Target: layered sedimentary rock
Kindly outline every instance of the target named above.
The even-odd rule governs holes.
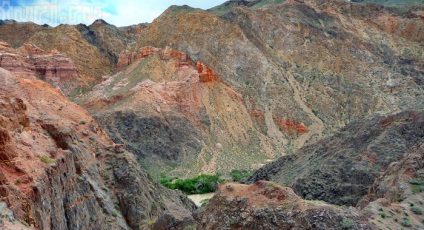
[[[253,123],[240,95],[221,82],[218,76],[208,67],[200,61],[194,62],[183,52],[168,47],[162,48],[144,47],[135,53],[125,52],[121,55],[119,67],[124,69],[101,84],[94,87],[92,92],[78,101],[92,113],[109,133],[115,142],[125,143],[127,147],[139,157],[140,163],[144,166],[156,177],[162,172],[183,176],[191,176],[202,172],[206,173],[227,172],[236,168],[257,168],[259,163],[275,157],[276,147],[263,135],[253,127]]]
[[[190,217],[194,206],[185,196],[177,192],[167,190],[151,180],[129,153],[120,151],[88,113],[74,103],[70,102],[58,91],[42,81],[15,77],[9,72],[0,67],[0,199],[14,214],[0,222],[8,222],[14,217],[22,223],[40,229],[139,229],[146,228],[154,222],[161,213],[166,212],[173,215]],[[13,226],[11,223],[0,223],[4,226]]]
[[[288,152],[292,152],[307,143],[316,141],[356,119],[376,113],[383,114],[401,110],[423,108],[423,68],[422,45],[424,24],[422,18],[423,7],[419,5],[402,13],[380,5],[357,3],[342,1],[292,1],[230,1],[224,13],[218,13],[213,10],[209,13],[188,7],[171,7],[144,30],[132,52],[146,46],[164,47],[168,45],[175,49],[182,50],[195,62],[200,61],[212,69],[222,82],[237,92],[242,96],[246,108],[252,116],[256,128]],[[297,129],[302,135],[293,135]],[[297,128],[293,128],[292,121]]]
[[[56,51],[54,52],[47,52],[36,46],[31,44],[26,44],[20,49],[16,50],[6,43],[0,43],[0,67],[9,71],[18,76],[33,79],[37,78],[43,80],[60,89],[65,95],[71,95],[75,88],[82,83],[78,73],[76,65],[66,56]]]

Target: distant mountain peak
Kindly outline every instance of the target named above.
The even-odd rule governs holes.
[[[110,24],[106,22],[106,21],[102,19],[99,19],[95,20],[92,24],[92,25],[97,24],[101,24],[108,25]]]

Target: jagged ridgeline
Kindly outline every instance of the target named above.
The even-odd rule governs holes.
[[[172,6],[151,23],[118,28],[100,19],[89,25],[62,25],[55,27],[5,20],[0,21],[0,229],[185,229],[289,229],[380,229],[423,228],[423,188],[424,32],[424,1],[258,0],[227,1],[209,10],[194,9],[188,6]],[[169,188],[187,185],[189,193],[211,191],[222,181],[218,176],[230,180],[232,172],[254,172],[245,185],[234,183],[220,184],[214,197],[199,211],[183,193],[163,187],[156,182],[162,176]],[[202,184],[214,184],[213,189],[206,189]]]

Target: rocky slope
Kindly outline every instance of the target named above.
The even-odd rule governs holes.
[[[259,180],[269,180],[292,187],[297,194],[309,200],[323,200],[335,204],[357,206],[361,213],[382,229],[393,229],[393,225],[398,229],[412,226],[416,229],[424,228],[420,212],[424,207],[422,200],[424,199],[424,122],[424,113],[409,111],[390,116],[358,121],[348,125],[335,135],[303,148],[292,155],[283,157],[276,161],[263,167],[252,175],[247,182],[252,183]]]
[[[18,48],[25,44],[27,40],[35,34],[41,31],[47,31],[53,28],[46,25],[45,26],[41,26],[31,22],[17,22],[13,20],[0,20],[0,40],[5,42],[9,44],[14,48]]]
[[[206,207],[199,213],[197,217],[200,229],[377,229],[376,226],[368,222],[353,209],[342,208],[326,204],[324,202],[303,200],[296,195],[291,188],[282,187],[271,182],[259,181],[252,185],[244,185],[227,183],[227,184],[220,185],[219,189]]]
[[[31,79],[39,79],[43,80],[62,91],[66,95],[72,95],[72,90],[82,83],[76,65],[69,58],[57,51],[51,52],[47,52],[34,45],[26,44],[18,50],[14,49],[7,43],[0,42],[0,67],[5,69],[20,77]]]
[[[143,163],[157,169],[158,164],[166,167],[166,172],[175,168],[174,173],[187,176],[201,172],[224,172],[239,167],[256,167],[279,156],[293,152],[306,144],[319,140],[354,120],[374,114],[384,114],[407,109],[423,109],[423,81],[423,34],[422,5],[409,9],[407,16],[380,5],[339,1],[315,1],[231,1],[219,7],[229,10],[220,16],[186,6],[170,8],[140,33],[138,43],[130,50],[122,53],[118,61],[118,70],[124,70],[98,86],[81,103],[97,117],[116,141],[127,142],[130,149],[143,159],[150,158],[157,159]],[[190,76],[190,71],[199,72],[198,61],[213,74],[213,81],[191,80],[201,78],[201,74]],[[168,46],[180,56],[169,59],[153,54]]]
[[[48,53],[55,53],[59,52],[67,56],[76,65],[79,77],[78,81],[74,81],[72,86],[71,84],[61,88],[66,88],[66,96],[74,96],[83,93],[89,89],[95,84],[101,82],[102,76],[110,74],[115,69],[118,59],[119,54],[135,42],[140,34],[146,26],[146,24],[142,24],[119,28],[109,24],[102,20],[96,20],[93,24],[88,26],[81,24],[75,26],[67,25],[60,25],[56,27],[40,26],[33,23],[20,23],[13,21],[3,21],[0,24],[0,39],[16,48],[24,49],[27,45],[35,45]]]
[[[2,207],[0,211],[8,213],[7,218],[1,218],[4,226],[13,226],[10,220],[17,219],[26,225],[41,229],[143,229],[154,223],[160,214],[165,212],[177,219],[183,217],[189,221],[194,205],[183,195],[174,191],[169,191],[152,181],[148,175],[140,168],[132,155],[122,150],[122,146],[115,145],[87,112],[65,98],[61,93],[42,81],[15,77],[0,67],[0,198]],[[7,204],[8,209],[4,209],[3,204]],[[13,215],[6,210],[12,210]]]
[[[236,7],[220,17],[203,11],[184,7],[172,7],[152,23],[142,34],[134,50],[149,45],[157,47],[169,46],[183,51],[194,61],[200,60],[213,70],[223,83],[242,95],[246,107],[255,123],[255,127],[289,152],[302,146],[308,141],[314,141],[358,118],[374,113],[384,113],[411,108],[422,108],[423,90],[422,84],[423,74],[423,60],[422,51],[423,32],[422,7],[409,12],[411,17],[405,17],[381,6],[370,4],[351,3],[343,1],[286,1],[282,4],[275,4],[257,8]],[[295,124],[304,124],[309,132],[304,135],[291,135],[281,128],[291,121]]]
[[[92,91],[78,101],[94,115],[117,143],[125,143],[128,148],[139,157],[139,161],[154,177],[158,177],[162,172],[171,172],[175,175],[187,177],[203,173],[227,172],[235,168],[252,168],[256,164],[275,157],[276,147],[253,126],[253,121],[244,106],[242,98],[230,88],[221,82],[211,69],[206,66],[201,62],[194,63],[185,53],[167,47],[163,49],[151,47],[145,47],[134,53],[126,52],[122,53],[117,66],[124,70],[109,78],[104,82],[94,87]]]
[[[82,80],[86,86],[100,81],[102,76],[111,73],[112,69],[108,61],[101,53],[98,48],[87,42],[81,34],[74,26],[66,25],[60,25],[50,30],[37,33],[30,38],[27,43],[36,45],[44,50],[49,51],[56,50],[65,54],[74,61],[81,75]]]
[[[118,61],[119,56],[122,52],[130,47],[137,39],[139,35],[147,25],[142,24],[120,28],[117,27],[108,23],[103,20],[99,19],[92,24],[88,26],[81,24],[77,25],[76,27],[80,32],[86,41],[98,48],[99,51],[109,60],[110,66],[115,67]]]
[[[248,181],[253,182],[259,180],[270,180],[293,187],[296,193],[307,199],[315,199],[327,201],[334,204],[355,206],[364,197],[379,175],[387,170],[393,163],[405,161],[418,148],[422,148],[424,141],[424,112],[407,111],[402,113],[386,117],[382,116],[367,120],[361,120],[348,125],[335,135],[324,139],[301,149],[294,154],[283,157],[276,161],[265,166],[256,172]],[[420,170],[419,166],[415,171]],[[397,193],[393,196],[402,194]]]

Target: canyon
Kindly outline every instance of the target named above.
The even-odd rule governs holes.
[[[208,10],[195,9],[188,6],[172,6],[152,22],[119,28],[100,19],[90,24],[49,26],[5,20],[0,22],[0,228],[11,229],[380,229],[423,228],[424,172],[424,86],[424,4],[420,1],[404,1],[398,4],[392,1],[292,0],[232,0]],[[216,194],[202,207],[197,207],[181,191],[167,189],[157,182],[161,175],[189,178],[202,174],[220,174],[226,178],[233,169],[244,169],[255,172],[241,184],[230,182],[218,185]]]

